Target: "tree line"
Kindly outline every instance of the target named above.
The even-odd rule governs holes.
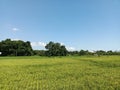
[[[93,52],[92,50],[92,52],[87,50],[82,50],[78,51],[67,51],[66,57],[67,56],[83,56],[87,55],[88,56],[97,56],[110,55],[120,55],[120,52],[119,51],[115,51],[109,50],[111,51],[105,51],[101,50],[95,51]],[[41,56],[49,56],[47,55],[46,54],[46,50],[35,50],[33,51],[34,55]],[[53,54],[53,56],[54,56],[54,55]]]
[[[61,43],[55,43],[51,41],[45,46],[46,50],[33,50],[31,45],[29,41],[23,42],[25,41],[19,40],[15,41],[10,39],[7,39],[0,42],[0,56],[31,56],[35,55],[40,56],[74,56],[72,55],[76,56],[91,55],[99,56],[104,55],[120,55],[120,51],[111,51],[113,50],[108,51],[100,50],[92,52],[88,51],[88,50],[72,51],[68,51],[65,46],[60,44]]]

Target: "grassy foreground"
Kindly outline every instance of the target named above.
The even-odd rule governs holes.
[[[44,57],[0,57],[0,90],[120,90],[120,56],[108,56],[94,57],[96,56],[89,57],[85,56],[79,57],[73,57],[69,56],[71,57],[50,57],[52,58]]]

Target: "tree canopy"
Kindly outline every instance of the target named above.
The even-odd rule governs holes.
[[[28,56],[32,55],[32,50],[33,52],[31,45],[29,41],[25,42],[20,40],[16,41],[12,41],[11,39],[7,39],[0,42],[0,51],[2,56]]]
[[[67,54],[67,50],[64,45],[62,45],[59,43],[55,43],[51,41],[44,47],[47,49],[46,54],[48,56],[66,56]]]

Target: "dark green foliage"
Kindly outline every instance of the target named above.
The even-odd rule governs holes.
[[[82,55],[91,55],[91,53],[87,50],[80,50],[79,53],[80,57]]]
[[[60,45],[60,43],[49,42],[45,47],[47,49],[46,54],[48,56],[66,56],[67,55],[67,51],[64,45]]]
[[[98,56],[103,55],[107,55],[107,52],[102,50],[98,50],[100,51],[96,51],[96,53]]]
[[[68,55],[76,56],[77,55],[81,56],[86,55],[93,55],[97,56],[108,55],[120,55],[120,51],[110,51],[112,50],[109,51],[99,50],[92,52],[91,52],[87,50],[80,50],[79,52],[77,51],[70,51],[69,50]]]
[[[69,51],[68,53],[69,57],[70,55],[72,56],[75,55],[73,56],[78,56],[79,54],[79,52],[77,51]]]
[[[79,52],[79,55],[86,55],[86,51],[82,50]]]
[[[113,55],[115,53],[113,52],[110,50],[111,51],[107,51],[107,55]]]
[[[20,40],[16,41],[12,41],[11,39],[7,39],[5,40],[0,42],[0,52],[2,52],[2,54],[0,55],[5,56],[31,56],[32,54],[32,48],[29,41],[25,42]]]
[[[43,50],[33,50],[33,54],[39,56],[45,56],[45,51]]]
[[[111,51],[113,50],[107,51],[100,50],[93,52],[99,56],[104,55],[120,55],[120,51]]]

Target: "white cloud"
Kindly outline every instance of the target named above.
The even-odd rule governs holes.
[[[38,46],[45,47],[46,45],[46,43],[42,42],[33,42],[30,44],[34,47]]]
[[[19,29],[17,28],[12,28],[12,31],[19,31]]]
[[[64,43],[60,43],[61,45],[65,45],[67,50],[70,51],[74,51],[77,50],[73,47],[66,46]]]
[[[42,42],[31,42],[31,46],[34,47],[45,47],[46,45],[46,43]],[[73,47],[66,46],[64,43],[60,43],[61,45],[65,45],[67,50],[70,51],[74,51],[77,50]]]
[[[32,47],[33,46],[37,46],[36,42],[31,42]]]
[[[17,41],[21,40],[16,38],[14,39],[10,39],[13,41]]]
[[[74,51],[77,50],[73,47],[67,47],[65,48],[69,51]]]
[[[64,43],[60,43],[62,45],[66,45]]]
[[[46,45],[46,43],[42,42],[38,42],[38,45],[41,46],[45,47]]]

